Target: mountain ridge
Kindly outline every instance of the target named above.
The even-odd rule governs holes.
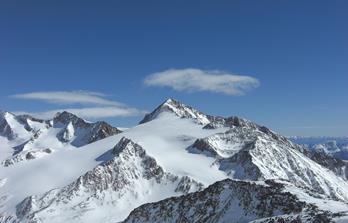
[[[2,136],[7,138],[10,142],[14,142],[9,146],[13,148],[12,155],[3,160],[2,164],[6,166],[10,166],[22,161],[30,160],[50,154],[56,149],[65,146],[62,144],[71,144],[72,146],[79,147],[113,135],[123,132],[103,121],[99,121],[94,123],[88,122],[71,113],[65,111],[57,114],[50,120],[37,119],[29,115],[17,115],[2,111],[0,118],[0,132]],[[50,143],[43,143],[42,140],[47,141],[48,136],[50,139]],[[43,140],[40,139],[44,136]]]

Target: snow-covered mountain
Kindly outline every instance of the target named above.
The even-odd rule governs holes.
[[[4,150],[1,157],[2,161],[2,165],[8,166],[23,161],[31,160],[40,157],[50,154],[57,149],[64,147],[79,147],[121,132],[119,129],[111,126],[105,122],[90,123],[80,118],[73,114],[67,112],[57,113],[52,120],[42,120],[26,115],[19,115],[17,116],[8,112],[0,112],[0,135],[4,137],[2,139]]]
[[[172,98],[163,103],[141,121],[139,125],[121,132],[103,128],[107,132],[113,134],[96,134],[97,124],[93,124],[68,113],[57,114],[52,120],[39,122],[47,128],[33,140],[53,149],[50,154],[27,162],[20,162],[15,165],[4,165],[0,167],[0,222],[117,222],[121,221],[130,222],[267,222],[281,221],[324,222],[330,220],[345,220],[348,213],[348,182],[341,161],[329,156],[319,156],[317,152],[311,151],[264,127],[242,118],[232,116],[227,118],[207,115]],[[2,141],[11,142],[18,138],[22,133],[13,134],[4,127]],[[60,148],[52,146],[56,141],[60,143]],[[55,130],[55,134],[48,134],[44,133]],[[29,135],[34,133],[26,129]]]
[[[331,156],[339,159],[348,160],[348,137],[303,137],[296,136],[292,137],[289,137],[289,139],[298,144],[300,144],[305,146],[312,150],[319,152],[323,152]]]
[[[51,123],[53,127],[62,128],[58,135],[61,141],[66,142],[70,142],[71,145],[78,147],[88,144],[107,137],[113,135],[117,134],[122,131],[114,127],[103,121],[100,121],[95,123],[91,123],[84,120],[71,113],[67,112],[63,112],[61,113],[57,113]]]
[[[343,179],[337,178],[336,174],[330,171],[326,171],[326,168],[311,159],[303,154],[298,146],[292,143],[283,137],[277,137],[272,131],[261,131],[256,128],[231,126],[229,130],[223,133],[218,133],[202,139],[198,139],[188,150],[191,152],[216,157],[215,164],[219,166],[219,169],[226,172],[232,179],[247,180],[285,179],[299,186],[316,190],[317,193],[326,195],[335,199],[348,200],[348,184]]]

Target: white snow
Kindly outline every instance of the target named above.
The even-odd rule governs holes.
[[[71,141],[73,139],[75,132],[74,127],[72,123],[73,122],[69,122],[69,123],[64,130],[63,135],[64,136],[62,136],[65,141]]]
[[[215,159],[196,154],[187,153],[186,148],[193,143],[195,139],[205,137],[215,133],[223,131],[223,129],[211,130],[205,130],[199,125],[188,119],[181,119],[170,113],[163,113],[155,120],[129,129],[122,133],[79,148],[75,148],[69,145],[56,150],[54,153],[28,162],[22,162],[12,166],[6,167],[0,166],[0,178],[7,178],[7,182],[2,188],[0,192],[0,197],[10,195],[7,200],[2,202],[3,206],[0,205],[0,212],[4,211],[14,213],[16,204],[22,201],[25,197],[37,194],[41,194],[52,189],[65,186],[106,159],[105,154],[124,136],[128,137],[143,147],[149,155],[155,158],[159,165],[167,171],[180,176],[187,175],[198,181],[207,185],[219,180],[226,178],[225,173],[218,170],[216,166],[211,166]],[[51,131],[46,131],[46,137],[48,138],[57,132]]]
[[[329,211],[333,213],[341,212],[342,213],[346,213],[347,216],[348,214],[348,203],[343,202],[330,199],[322,197],[316,197],[312,196],[307,192],[293,185],[286,182],[282,182],[285,186],[284,190],[296,195],[298,199],[307,203],[309,203],[313,204],[318,207],[322,210]],[[342,219],[348,219],[348,218],[341,218],[341,222],[345,222]]]
[[[44,123],[33,121],[29,119],[28,118],[27,122],[30,127],[35,131],[36,131],[46,128],[46,123]]]
[[[17,121],[15,115],[12,114],[8,112],[5,112],[1,114],[8,124],[11,129],[13,130],[15,135],[16,135],[16,139],[18,142],[23,141],[29,137],[30,137],[30,133],[24,128],[23,129],[23,125]]]
[[[0,160],[2,160],[6,158],[7,157],[11,156],[13,152],[13,148],[11,147],[10,142],[6,139],[8,138],[2,137],[0,135]]]

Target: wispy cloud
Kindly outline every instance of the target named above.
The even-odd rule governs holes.
[[[97,92],[83,91],[49,91],[47,92],[33,92],[22,94],[16,94],[11,96],[11,97],[19,99],[34,100],[38,100],[50,103],[57,104],[88,104],[92,105],[115,106],[119,106],[123,104],[121,103],[106,99],[106,95]]]
[[[145,78],[144,83],[147,86],[170,87],[177,91],[183,91],[192,92],[205,91],[212,92],[221,93],[229,95],[243,95],[246,91],[250,90],[259,86],[259,81],[254,78],[249,76],[237,75],[222,71],[208,71],[197,69],[191,69],[172,69],[161,72],[151,74]]]
[[[30,100],[34,100],[51,103],[59,105],[84,105],[88,107],[83,107],[79,106],[78,108],[69,107],[43,111],[37,112],[31,112],[21,111],[13,112],[16,114],[29,114],[35,117],[45,119],[49,119],[53,117],[57,112],[66,111],[73,113],[83,118],[88,119],[108,118],[113,117],[126,117],[143,115],[146,112],[128,106],[122,103],[115,101],[107,99],[105,94],[100,93],[96,92],[84,91],[54,91],[50,92],[34,92],[22,94],[11,95],[10,97],[18,99]]]
[[[137,109],[133,108],[123,107],[115,107],[111,106],[113,107],[98,107],[76,108],[68,108],[51,110],[39,112],[34,112],[16,111],[12,113],[19,114],[28,114],[34,117],[40,118],[43,119],[51,119],[58,112],[67,111],[85,119],[98,119],[102,118],[119,117],[128,117],[141,115],[145,114],[145,111],[141,111]]]

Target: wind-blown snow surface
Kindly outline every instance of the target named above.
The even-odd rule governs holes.
[[[262,185],[269,179],[279,180],[291,194],[273,194],[274,190],[265,189],[266,194],[278,196],[295,196],[296,204],[307,201],[306,206],[314,205],[314,209],[320,211],[327,203],[342,207],[328,210],[332,212],[347,212],[348,190],[348,183],[335,173],[316,162],[305,154],[300,147],[268,129],[244,119],[236,117],[225,118],[206,115],[192,108],[174,100],[168,100],[144,118],[138,126],[124,130],[124,132],[78,147],[64,141],[74,142],[77,128],[72,126],[84,126],[80,120],[71,123],[71,114],[64,115],[64,128],[54,134],[63,145],[50,154],[25,162],[18,162],[14,165],[0,166],[0,222],[94,222],[115,222],[124,220],[132,210],[145,203],[159,201],[169,197],[181,195],[191,197],[190,193],[227,178],[235,179],[233,185],[250,185],[250,180]],[[265,209],[265,214],[247,216],[242,222],[288,213],[293,220],[300,210],[296,210],[294,215],[283,208]],[[250,203],[247,208],[239,205],[235,194],[228,190],[224,190],[233,202],[233,207],[241,209],[241,213],[253,213],[258,210],[249,210],[257,207],[257,203]],[[221,216],[222,218],[237,222],[230,216]],[[198,204],[192,199],[192,207]],[[223,215],[223,209],[215,211]],[[146,209],[141,212],[150,212],[153,210]],[[94,138],[96,134],[88,135]],[[311,195],[306,197],[306,193]]]

